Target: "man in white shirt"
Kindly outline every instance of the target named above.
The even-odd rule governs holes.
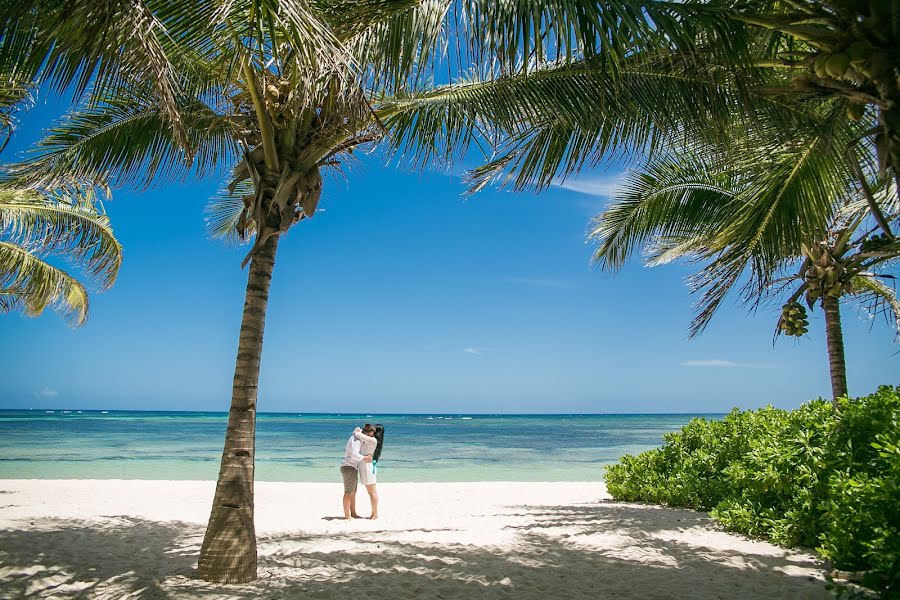
[[[372,455],[360,455],[361,442],[352,433],[345,447],[345,456],[340,468],[344,486],[343,503],[344,519],[360,518],[356,511],[356,497],[358,482],[358,467],[360,462],[372,462]],[[369,436],[374,435],[374,427],[370,424],[365,424],[362,431]]]

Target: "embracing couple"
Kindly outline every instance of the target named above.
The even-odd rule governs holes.
[[[367,489],[371,504],[371,514],[370,519],[378,519],[378,497],[376,489],[377,469],[377,461],[382,451],[384,435],[384,429],[382,425],[365,424],[362,428],[357,427],[349,439],[345,448],[345,456],[340,469],[344,484],[343,509],[345,519],[360,518],[356,510],[356,495],[358,482],[362,483]]]

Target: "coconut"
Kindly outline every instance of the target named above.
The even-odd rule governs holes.
[[[838,78],[843,77],[846,73],[850,66],[850,59],[847,54],[839,53],[831,56],[825,61],[825,67],[827,72],[831,77]]]

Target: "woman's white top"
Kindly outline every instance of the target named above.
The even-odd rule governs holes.
[[[363,485],[374,485],[377,481],[377,467],[374,462],[359,461],[358,467],[360,482]],[[373,437],[367,436],[358,431],[353,434],[360,442],[360,454],[364,456],[373,454],[377,446],[377,440]]]

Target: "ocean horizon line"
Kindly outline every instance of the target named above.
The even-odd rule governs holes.
[[[468,416],[475,417],[564,417],[631,416],[725,416],[729,412],[642,412],[638,413],[620,412],[606,412],[590,413],[586,412],[568,413],[512,413],[500,412],[478,413],[456,412],[403,412],[393,413],[371,412],[320,412],[300,410],[296,411],[257,411],[257,415],[317,416],[360,417],[366,418],[381,417],[421,416],[462,417]],[[98,408],[52,407],[42,408],[0,408],[0,413],[13,412],[76,413],[150,413],[183,414],[227,415],[229,410],[178,410]]]

